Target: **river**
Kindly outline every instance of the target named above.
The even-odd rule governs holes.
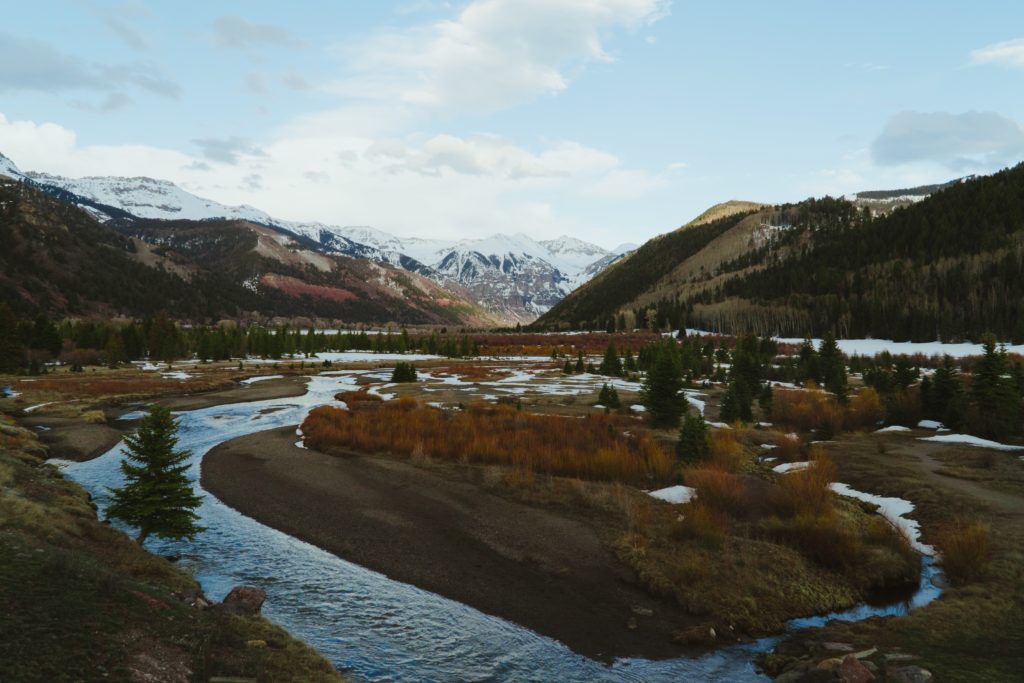
[[[234,585],[258,585],[268,593],[264,614],[315,647],[345,673],[357,681],[761,681],[768,680],[754,669],[753,658],[776,644],[778,637],[724,648],[700,657],[665,660],[620,659],[609,666],[574,653],[560,643],[520,626],[360,567],[240,514],[202,489],[199,483],[201,457],[224,441],[255,432],[300,423],[311,408],[333,403],[336,392],[354,389],[360,371],[340,371],[311,377],[305,396],[234,404],[180,413],[179,447],[191,450],[189,475],[204,500],[198,512],[206,529],[193,542],[151,539],[146,546],[155,553],[180,556],[211,599],[221,600]],[[108,502],[107,488],[123,484],[119,467],[122,445],[97,458],[83,463],[57,462],[65,474],[90,492],[102,513]],[[793,621],[792,628],[821,625],[830,618],[861,619],[876,615],[900,614],[933,600],[941,592],[930,583],[936,568],[924,557],[921,587],[910,601],[880,606],[863,605],[839,614]]]

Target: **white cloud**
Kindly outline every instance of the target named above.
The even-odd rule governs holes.
[[[1024,38],[995,43],[975,50],[970,53],[970,60],[972,64],[999,64],[1016,68],[1024,68]]]
[[[1024,129],[1016,122],[994,112],[967,111],[963,113],[903,111],[889,118],[882,132],[872,145],[872,155],[876,163],[883,165],[896,165],[914,163],[937,163],[959,172],[976,171],[985,172],[1024,160]]]
[[[558,141],[531,151],[497,136],[357,136],[341,134],[291,135],[260,143],[259,154],[235,153],[239,145],[249,150],[247,141],[225,141],[228,157],[190,155],[145,145],[81,145],[75,132],[57,124],[8,120],[0,113],[0,150],[22,168],[71,176],[98,175],[147,176],[172,180],[191,192],[228,204],[250,204],[282,219],[370,225],[404,236],[463,238],[486,232],[525,232],[539,238],[559,233],[600,235],[601,225],[583,222],[578,209],[605,200],[632,199],[665,186],[666,178],[623,167],[615,155],[570,141]],[[609,245],[617,238],[609,231]]]
[[[611,61],[602,43],[610,31],[619,28],[635,28],[655,22],[668,12],[667,0],[479,0],[466,6],[456,18],[410,29],[382,32],[365,41],[335,49],[350,66],[350,73],[330,89],[350,97],[371,100],[397,100],[414,106],[435,109],[495,110],[541,95],[559,93],[567,88],[573,75],[589,63]]]

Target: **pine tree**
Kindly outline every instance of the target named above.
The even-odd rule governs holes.
[[[620,399],[616,388],[605,383],[600,390],[597,403],[611,409],[618,409],[621,405]]]
[[[600,374],[608,376],[622,376],[623,372],[623,368],[622,363],[618,355],[613,341],[609,340],[605,354],[599,369]]]
[[[188,450],[174,451],[177,444],[177,422],[166,407],[154,406],[135,433],[125,437],[126,451],[121,470],[126,480],[125,486],[111,490],[112,499],[107,511],[107,518],[121,520],[139,530],[136,541],[140,546],[150,534],[165,538],[191,538],[204,529],[196,523],[200,517],[193,511],[201,505],[202,498],[194,493],[186,474],[190,454]]]
[[[680,460],[690,463],[702,461],[710,457],[710,433],[703,416],[698,413],[694,414],[688,413],[683,420],[676,452]]]
[[[575,366],[575,373],[581,373],[585,371],[585,367],[582,350],[578,352],[577,360]]]
[[[395,367],[391,379],[391,383],[409,383],[418,381],[417,371],[412,363],[402,362],[398,362]]]
[[[680,418],[686,410],[687,402],[678,395],[683,386],[681,369],[671,347],[665,346],[660,349],[653,365],[649,370],[642,386],[641,396],[644,404],[651,416],[652,426],[674,428],[678,426]]]
[[[994,337],[987,334],[983,339],[984,355],[975,365],[972,380],[972,429],[984,437],[999,439],[1020,430],[1021,422],[1021,399],[1014,380],[1011,376],[1004,377],[1008,369],[1008,361],[1005,349],[997,349]]]
[[[819,346],[818,354],[820,375],[824,382],[825,389],[835,394],[840,401],[845,401],[847,394],[847,378],[844,360],[833,333],[827,333]]]

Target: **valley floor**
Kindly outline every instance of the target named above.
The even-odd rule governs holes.
[[[655,599],[637,583],[628,567],[616,559],[610,543],[617,531],[613,521],[589,509],[528,505],[508,497],[501,470],[493,467],[491,484],[469,480],[482,474],[478,468],[444,464],[415,464],[384,456],[352,455],[343,458],[296,447],[295,428],[261,432],[223,443],[204,457],[202,487],[244,514],[368,568],[523,625],[561,641],[575,651],[599,659],[628,656],[657,658],[680,655],[681,647],[672,643],[672,633],[695,621],[678,606]]]

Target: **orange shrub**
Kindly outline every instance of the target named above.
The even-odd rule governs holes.
[[[885,417],[885,410],[880,397],[876,390],[871,387],[865,387],[852,397],[847,405],[843,422],[848,429],[868,428],[876,425]]]
[[[811,559],[824,566],[834,569],[847,568],[856,565],[863,552],[862,541],[842,525],[839,517],[832,511],[821,514],[810,511],[804,511],[792,518],[785,520],[775,518],[767,525],[771,534],[783,542],[794,547]]]
[[[782,474],[777,477],[769,494],[769,501],[775,513],[783,517],[791,517],[806,513],[823,515],[833,508],[834,496],[829,486],[835,479],[836,468],[831,459],[818,448],[811,448],[811,466],[806,469]]]
[[[802,459],[805,451],[806,445],[803,439],[797,433],[788,433],[780,435],[776,442],[776,448],[771,450],[771,455],[776,457],[783,462],[794,462]]]
[[[712,465],[722,470],[735,473],[741,470],[745,460],[745,452],[741,444],[737,441],[734,430],[721,429],[713,431],[710,441],[710,461]]]
[[[773,394],[771,413],[774,423],[787,425],[806,431],[829,427],[834,434],[842,430],[842,410],[836,396],[821,390],[812,382],[808,382],[807,388],[800,390],[777,389]]]
[[[730,521],[724,513],[715,510],[698,499],[686,506],[683,519],[673,530],[673,534],[676,538],[697,540],[711,547],[720,547],[730,529]]]
[[[980,522],[968,522],[956,520],[939,531],[937,542],[942,554],[942,566],[953,585],[963,585],[981,576],[987,567],[991,557],[990,538],[990,530],[988,525]]]
[[[622,432],[630,423],[623,417],[595,413],[582,419],[524,413],[509,406],[477,404],[462,412],[450,412],[424,406],[411,398],[405,397],[395,401],[384,402],[377,411],[351,411],[323,406],[312,411],[302,425],[305,442],[311,448],[325,451],[338,448],[367,452],[390,452],[403,455],[479,464],[499,464],[541,474],[633,482],[666,482],[675,470],[674,458],[645,433],[626,435]]]
[[[746,485],[742,479],[734,474],[714,467],[688,468],[684,476],[687,485],[695,489],[697,493],[697,499],[703,504],[714,510],[727,513],[734,516],[742,516],[746,514],[750,506],[750,501]]]

